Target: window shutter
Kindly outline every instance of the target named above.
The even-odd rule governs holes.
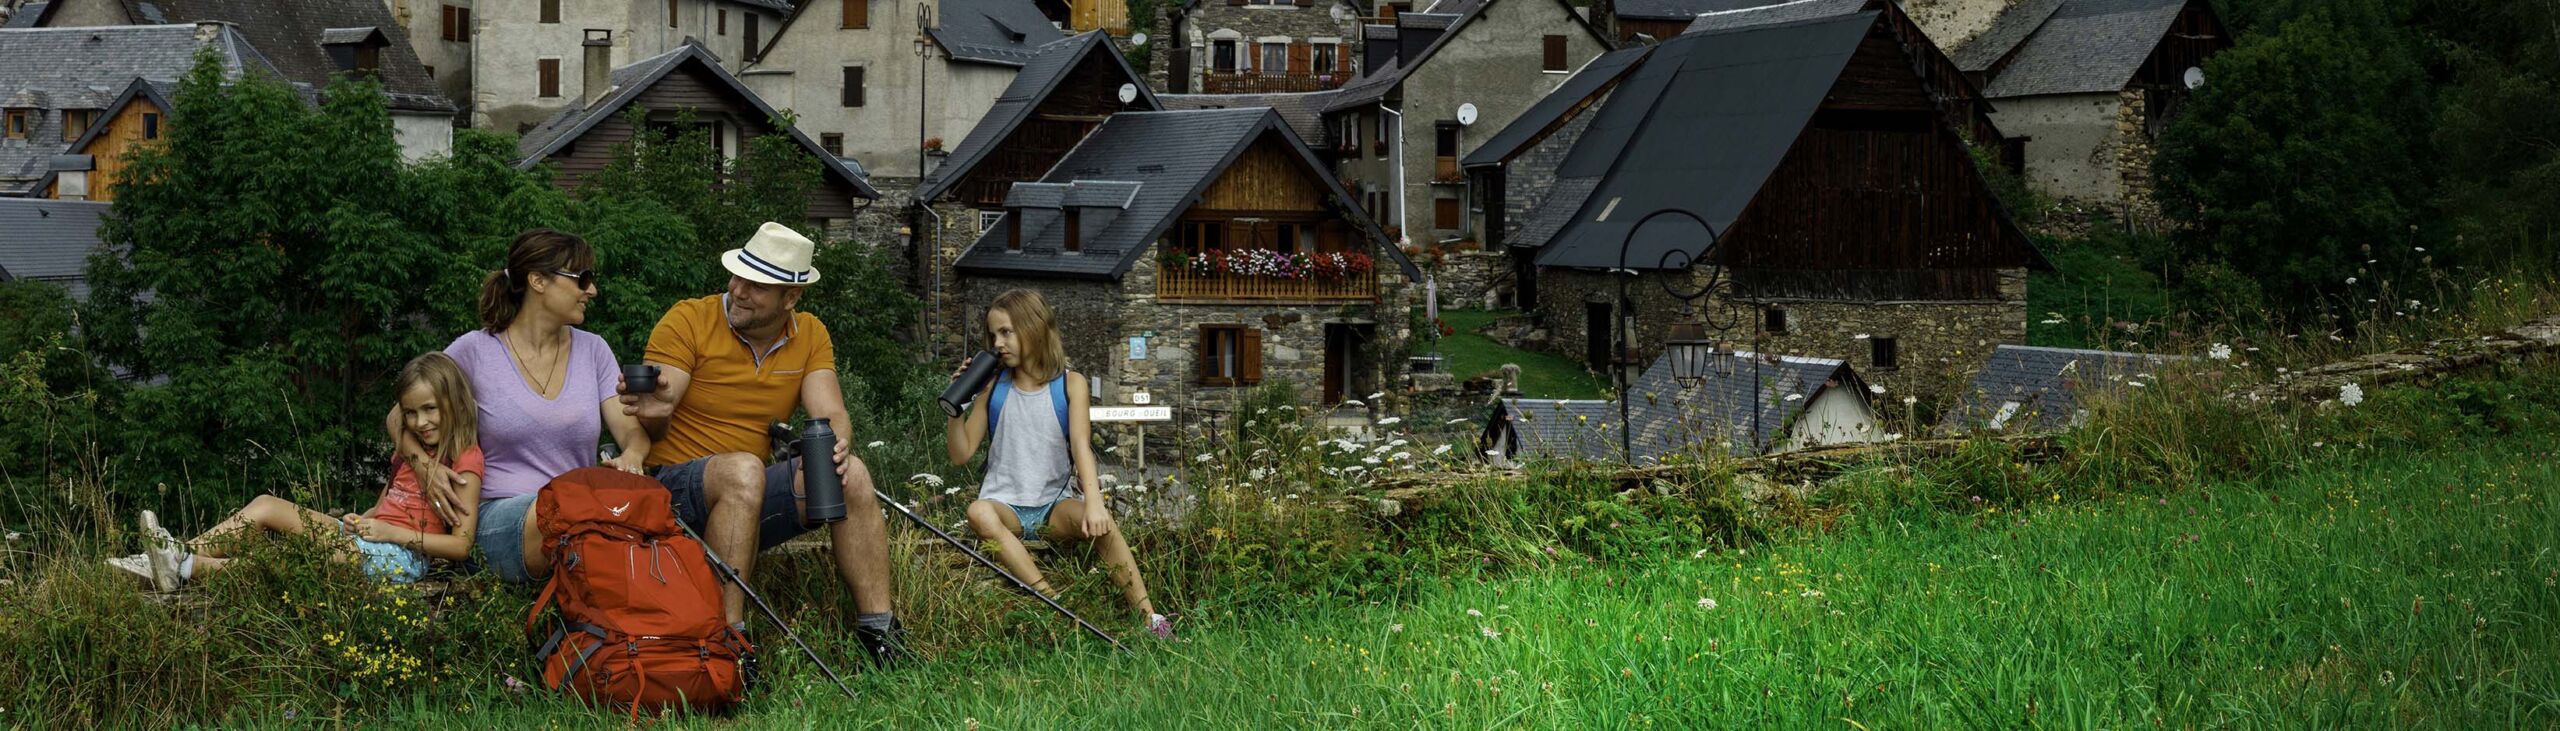
[[[760,28],[760,16],[751,12],[744,16],[744,52],[745,60],[752,62],[760,60],[762,47]]]
[[[441,9],[441,30],[440,39],[446,41],[457,41],[456,28],[456,6],[444,5]]]
[[[1294,75],[1310,75],[1310,68],[1312,49],[1309,43],[1303,40],[1292,40],[1288,48],[1288,72]]]
[[[1240,368],[1239,379],[1242,385],[1251,385],[1258,384],[1262,378],[1261,346],[1262,338],[1262,330],[1251,328],[1240,329],[1239,358]]]
[[[1566,70],[1567,60],[1567,37],[1562,35],[1546,35],[1544,39],[1544,70],[1551,71],[1557,71]]]
[[[842,27],[848,29],[868,29],[868,0],[843,0],[842,7]]]
[[[470,42],[472,38],[471,9],[465,7],[456,9],[457,24],[456,29],[456,39],[460,42]]]
[[[540,97],[549,98],[560,96],[559,84],[560,60],[556,59],[539,59],[538,64],[538,93]]]
[[[560,22],[560,0],[542,0],[540,10],[540,23],[546,23],[555,24]]]
[[[865,105],[865,68],[857,66],[843,67],[843,76],[840,102],[843,107],[861,107]]]
[[[667,27],[674,28],[679,27],[680,8],[679,4],[679,0],[668,0],[666,4],[667,16]]]
[[[1337,66],[1335,73],[1342,78],[1347,78],[1352,75],[1351,49],[1348,44],[1336,43],[1335,59]]]
[[[723,8],[717,10],[716,17],[716,33],[719,35],[726,35],[728,31],[728,13],[727,9]]]
[[[1459,228],[1459,201],[1454,198],[1434,198],[1434,229],[1454,230]]]

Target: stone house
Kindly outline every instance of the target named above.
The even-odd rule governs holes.
[[[1400,244],[1417,253],[1429,276],[1455,285],[1438,287],[1443,299],[1469,303],[1483,298],[1484,284],[1509,265],[1502,253],[1484,251],[1480,233],[1469,226],[1468,208],[1480,199],[1457,163],[1485,139],[1563,83],[1574,70],[1610,49],[1612,43],[1565,0],[1443,0],[1422,12],[1398,13],[1391,24],[1364,26],[1363,74],[1328,99],[1323,122],[1333,134],[1337,175]]]
[[[1947,410],[1938,427],[1943,434],[1958,435],[1977,429],[1998,432],[2053,431],[2076,425],[2086,419],[2089,405],[2110,396],[2122,396],[2126,389],[2155,385],[2164,370],[2190,358],[2130,352],[2053,348],[2002,344],[1990,353],[1954,408]]]
[[[1942,92],[1921,77],[1926,68],[1882,10],[1812,20],[1687,33],[1641,51],[1611,84],[1576,83],[1607,92],[1559,119],[1522,119],[1500,136],[1504,146],[1562,145],[1561,162],[1543,189],[1514,185],[1505,194],[1530,200],[1507,246],[1532,250],[1522,276],[1523,305],[1549,334],[1549,347],[1603,369],[1652,357],[1673,322],[1699,316],[1727,342],[1759,341],[1750,349],[1848,361],[1872,384],[1936,403],[1950,400],[1979,356],[1998,343],[2024,341],[2025,271],[2046,265],[1989,190]],[[1728,283],[1687,314],[1671,291],[1693,292],[1718,279]],[[1710,228],[1681,216],[1661,216],[1639,232],[1632,229],[1663,210],[1691,213]]]
[[[1040,289],[1058,313],[1069,358],[1080,371],[1099,377],[1098,404],[1154,403],[1189,413],[1232,411],[1255,385],[1291,383],[1301,403],[1332,405],[1382,389],[1397,373],[1408,331],[1406,286],[1418,273],[1271,109],[1124,112],[1112,115],[1037,181],[1013,184],[1000,219],[962,255],[957,267],[968,312],[981,313],[1000,292],[1021,287]],[[983,325],[971,322],[971,342],[984,343]]]
[[[95,152],[88,138],[106,119],[156,138],[167,107],[165,100],[146,110],[123,98],[139,79],[170,86],[192,68],[197,52],[210,47],[222,59],[226,78],[236,79],[246,72],[280,77],[235,27],[221,23],[100,28],[0,28],[0,197],[60,197],[57,171],[73,174],[79,184],[71,197],[84,198],[105,187],[103,182],[89,179],[101,161],[78,156]],[[120,164],[111,158],[104,165]]]
[[[2206,58],[2233,45],[2230,35],[2204,0],[2017,0],[1995,22],[1952,54],[1964,71],[1975,77],[1998,108],[1993,120],[2007,133],[2008,156],[2029,185],[2050,195],[2119,211],[2135,222],[2155,221],[2158,215],[2151,172],[2157,136],[2183,109],[2193,89],[2205,82],[2201,66]]]
[[[1255,94],[1311,92],[1337,89],[1355,75],[1359,67],[1360,33],[1367,12],[1349,0],[1191,0],[1163,3],[1160,18],[1161,40],[1148,45],[1153,58],[1151,76],[1162,89],[1175,94]]]
[[[382,0],[408,37],[408,42],[448,95],[467,104],[467,126],[519,134],[550,116],[575,97],[575,80],[586,77],[584,46],[591,40],[608,40],[611,51],[603,63],[608,71],[691,44],[703,47],[733,70],[751,59],[793,9],[789,0],[650,0],[611,2],[596,0]]]
[[[172,24],[198,28],[207,22],[229,24],[280,77],[313,90],[325,89],[340,74],[368,74],[380,82],[403,159],[413,162],[450,153],[457,107],[437,86],[432,75],[413,52],[406,32],[384,6],[369,2],[332,2],[328,0],[53,0],[39,13],[35,24],[49,29]],[[105,94],[112,95],[130,79],[113,80]]]
[[[919,175],[932,169],[935,150],[947,150],[977,125],[1025,64],[1046,44],[1068,37],[1029,0],[832,0],[808,3],[778,31],[769,49],[739,74],[758,93],[796,115],[800,127],[816,137],[829,153],[856,161],[865,175],[896,192],[911,189]],[[921,35],[917,26],[920,11],[929,21]]]
[[[556,170],[555,184],[574,189],[585,176],[603,169],[614,157],[616,148],[634,139],[635,130],[625,111],[635,107],[645,111],[650,126],[673,126],[681,118],[706,129],[723,160],[734,160],[756,137],[784,133],[821,166],[822,182],[810,191],[807,210],[812,225],[834,236],[879,195],[858,173],[797,128],[776,128],[780,114],[720,65],[708,50],[690,44],[606,73],[592,72],[584,81],[578,101],[532,128],[519,139],[520,169],[550,163]],[[601,69],[606,46],[593,45],[585,68]]]
[[[1005,199],[1016,183],[1038,181],[1110,115],[1124,111],[1157,111],[1164,107],[1106,35],[1097,31],[1050,43],[1025,63],[990,109],[908,197],[906,221],[917,235],[910,250],[910,287],[927,305],[921,321],[932,362],[942,362],[979,346],[967,337],[974,317],[955,301],[957,275],[950,270],[962,251],[992,229],[1005,210]],[[1120,96],[1124,87],[1131,92],[1125,103]]]
[[[1480,445],[1495,464],[1507,466],[1534,459],[1658,463],[1670,458],[1716,455],[1749,456],[1836,445],[1879,442],[1890,439],[1864,381],[1842,360],[1722,351],[1714,356],[1697,382],[1683,386],[1674,376],[1670,356],[1658,357],[1632,385],[1633,399],[1623,405],[1626,421],[1635,425],[1633,435],[1623,434],[1619,401],[1504,399],[1496,403]]]

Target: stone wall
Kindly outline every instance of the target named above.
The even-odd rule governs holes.
[[[929,356],[947,360],[959,353],[971,352],[983,343],[983,336],[978,334],[983,307],[973,312],[964,298],[966,283],[950,266],[981,234],[978,208],[947,201],[933,205],[929,216],[909,202],[907,209],[925,235],[910,251],[909,287],[924,305],[920,318],[929,339],[924,342]]]
[[[1360,14],[1356,9],[1340,3],[1316,2],[1305,5],[1229,5],[1219,0],[1205,0],[1180,19],[1181,27],[1175,29],[1162,19],[1156,27],[1169,29],[1166,40],[1150,44],[1154,61],[1148,76],[1160,92],[1168,90],[1171,43],[1180,43],[1190,49],[1191,68],[1186,69],[1190,93],[1205,93],[1201,74],[1212,64],[1212,40],[1237,40],[1240,66],[1255,62],[1240,55],[1258,52],[1258,44],[1268,39],[1283,38],[1291,40],[1339,44],[1336,52],[1349,61],[1354,74],[1360,67]],[[1347,82],[1347,75],[1336,73],[1327,88]],[[1180,0],[1167,0],[1159,5],[1171,7]]]
[[[2161,222],[2152,170],[2157,148],[2147,128],[2146,93],[2139,89],[2128,89],[2120,93],[2120,102],[2114,128],[2116,167],[2124,217],[2138,228],[2156,229]]]
[[[2123,203],[2123,177],[2119,170],[2121,137],[2117,132],[2123,104],[2118,94],[2108,93],[2031,96],[1993,100],[1999,110],[1992,115],[1993,123],[2007,136],[2032,138],[2025,144],[2024,179],[2031,187],[2054,197],[2114,209]]]
[[[1438,295],[1442,308],[1490,309],[1506,306],[1515,301],[1512,295],[1514,274],[1511,257],[1501,252],[1490,252],[1471,243],[1445,248],[1437,267],[1426,265],[1427,275],[1436,278]]]
[[[1915,302],[1735,301],[1744,311],[1713,316],[1734,323],[1732,331],[1709,335],[1733,348],[1749,350],[1767,308],[1786,309],[1787,333],[1767,336],[1761,349],[1774,353],[1844,360],[1871,384],[1887,389],[1878,409],[1898,421],[1899,396],[1917,396],[1923,404],[1950,403],[1996,344],[2025,342],[2025,270],[2003,270],[2000,301]],[[1550,332],[1549,350],[1577,361],[1587,361],[1586,304],[1616,302],[1616,279],[1600,272],[1547,268],[1539,274],[1541,306],[1536,318]],[[1626,289],[1634,315],[1635,363],[1648,364],[1660,353],[1681,305],[1660,286],[1664,273],[1649,273],[1629,281]],[[1873,338],[1894,338],[1899,367],[1879,370],[1873,362]],[[1700,303],[1707,307],[1721,307],[1718,297]]]

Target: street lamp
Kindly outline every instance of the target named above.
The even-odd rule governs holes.
[[[1694,221],[1706,231],[1705,243],[1693,252],[1676,244],[1665,249],[1657,263],[1660,269],[1684,273],[1713,250],[1720,237],[1714,226],[1696,214],[1683,209],[1665,208],[1646,215],[1630,227],[1622,243],[1618,264],[1618,304],[1615,316],[1618,335],[1614,352],[1614,373],[1619,395],[1622,456],[1626,463],[1633,466],[1631,403],[1634,376],[1628,371],[1632,361],[1632,305],[1627,292],[1627,281],[1637,275],[1629,268],[1628,259],[1634,238],[1652,219],[1672,213]],[[1715,266],[1710,271],[1706,283],[1694,290],[1681,290],[1673,284],[1677,277],[1666,278],[1661,284],[1666,294],[1680,301],[1684,320],[1673,325],[1668,347],[1675,382],[1683,389],[1693,388],[1703,382],[1715,357],[1715,346],[1706,338],[1706,330],[1727,331],[1738,325],[1738,315],[1719,322],[1712,316],[1703,317],[1704,322],[1685,321],[1693,303],[1720,291],[1730,292],[1731,284],[1722,266]],[[1725,308],[1733,309],[1728,296]]]

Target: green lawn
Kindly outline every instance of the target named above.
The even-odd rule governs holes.
[[[1450,371],[1462,379],[1497,369],[1507,363],[1518,364],[1522,370],[1521,394],[1533,398],[1606,399],[1608,385],[1605,378],[1584,369],[1581,364],[1561,356],[1512,348],[1474,331],[1506,313],[1482,310],[1443,310],[1440,316],[1457,331],[1441,340],[1437,347]]]
[[[2430,455],[2342,453],[2320,467],[2260,485],[2201,485],[2167,499],[2123,498],[1974,513],[1878,510],[1854,515],[1823,535],[1792,535],[1744,554],[1667,557],[1645,568],[1587,568],[1485,581],[1443,577],[1411,604],[1348,606],[1192,623],[1179,644],[1138,643],[1134,655],[1111,655],[1081,643],[955,656],[854,680],[862,700],[850,704],[788,660],[789,687],[722,725],[793,728],[1773,727],[1822,728],[2072,727],[2512,728],[2560,726],[2560,468],[2547,435],[2522,435]],[[477,702],[471,723],[597,725],[538,694]],[[391,726],[450,725],[455,708],[393,710]],[[769,653],[788,654],[779,636],[766,636]]]

